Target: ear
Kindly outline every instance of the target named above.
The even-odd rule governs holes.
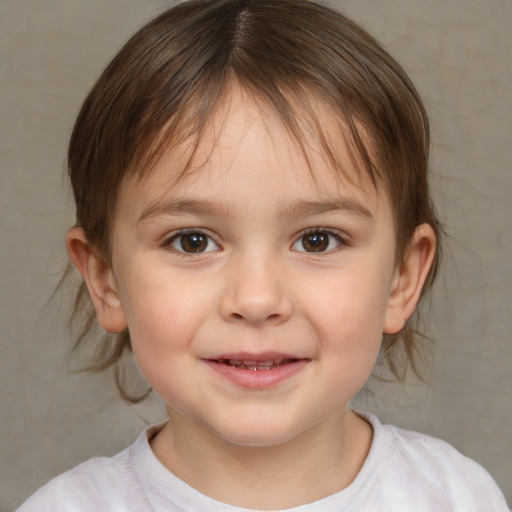
[[[74,227],[66,235],[66,245],[69,256],[75,266],[82,276],[85,282],[95,309],[98,322],[107,332],[122,332],[127,326],[124,310],[117,289],[115,280],[112,270],[100,257],[88,241],[86,233],[82,228]]]
[[[414,232],[406,252],[404,260],[396,271],[393,281],[387,307],[384,326],[384,333],[394,334],[400,331],[414,311],[421,295],[421,292],[434,258],[436,245],[436,239],[435,232],[429,224],[420,224]]]

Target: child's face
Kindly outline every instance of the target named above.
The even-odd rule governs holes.
[[[165,156],[148,180],[127,179],[121,188],[113,224],[112,269],[108,282],[119,296],[117,318],[126,319],[138,365],[148,382],[165,401],[175,421],[192,422],[231,442],[250,445],[273,445],[293,438],[337,414],[343,415],[347,405],[370,376],[379,351],[383,331],[399,329],[393,309],[393,292],[398,279],[395,267],[395,235],[389,201],[369,183],[357,187],[336,178],[332,169],[318,156],[312,158],[315,182],[303,155],[275,118],[261,107],[239,97],[232,102],[228,116],[219,115],[213,123],[212,143],[203,142],[194,161],[200,169],[171,184],[184,157],[174,150]],[[343,161],[347,174],[356,175],[349,156]]]

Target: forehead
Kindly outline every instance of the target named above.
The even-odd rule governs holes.
[[[269,186],[287,189],[291,195],[295,193],[305,195],[306,191],[328,199],[349,195],[357,196],[363,201],[377,201],[379,194],[365,171],[346,135],[347,130],[343,121],[332,113],[332,109],[326,102],[316,98],[297,116],[296,125],[300,134],[300,139],[271,107],[243,89],[232,87],[218,107],[197,139],[190,138],[177,146],[169,145],[154,168],[140,177],[132,175],[123,180],[120,192],[121,198],[129,194],[131,204],[134,200],[141,204],[156,203],[171,195],[193,195],[200,201],[224,194],[231,195],[233,202],[249,200],[249,190],[259,186],[262,179],[269,179]]]

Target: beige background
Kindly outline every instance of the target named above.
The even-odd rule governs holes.
[[[67,261],[62,243],[65,230],[72,223],[73,211],[62,176],[67,141],[75,115],[88,89],[120,44],[138,27],[171,3],[160,0],[0,0],[0,323],[1,327],[0,390],[1,409],[0,436],[0,511],[11,510],[49,478],[96,454],[112,454],[131,442],[146,422],[162,418],[161,406],[155,398],[145,405],[128,407],[117,398],[109,375],[70,375],[67,355],[71,344],[65,325],[66,300],[47,302]],[[444,273],[433,300],[433,321],[437,346],[430,387],[411,382],[408,386],[377,385],[375,397],[363,400],[359,406],[378,411],[384,419],[442,437],[489,469],[512,504],[512,414],[511,271],[512,163],[511,102],[512,4],[510,0],[343,0],[331,2],[362,23],[387,46],[409,72],[422,93],[431,116],[434,137],[433,162],[437,203],[450,237]]]

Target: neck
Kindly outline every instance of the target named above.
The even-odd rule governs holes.
[[[362,466],[370,447],[372,435],[371,425],[351,411],[336,411],[310,429],[291,440],[276,446],[241,446],[230,443],[175,412],[170,411],[171,420],[151,442],[152,448],[158,459],[175,475],[202,493],[218,501],[245,508],[261,509],[284,509],[315,501],[345,488],[352,482]]]

